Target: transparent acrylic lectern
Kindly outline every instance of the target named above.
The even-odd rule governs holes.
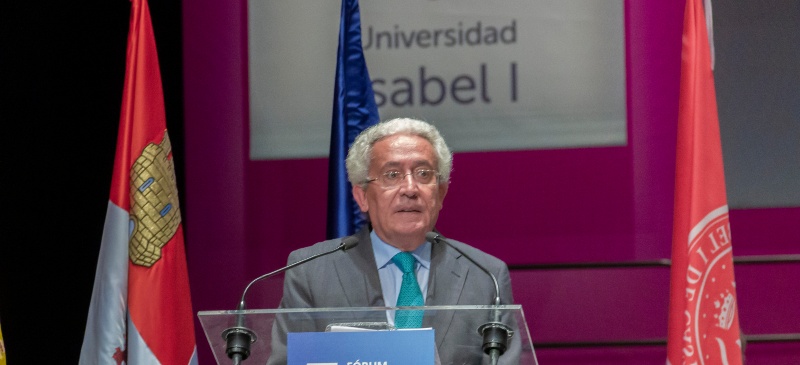
[[[287,352],[287,333],[346,331],[395,331],[387,319],[394,311],[423,310],[423,328],[434,328],[438,364],[447,365],[460,364],[492,364],[492,357],[500,364],[538,365],[521,305],[489,305],[480,306],[367,307],[238,310],[222,311],[199,311],[198,316],[218,365],[234,364],[232,357],[240,357],[242,365],[286,364]],[[312,347],[301,351],[315,351]]]

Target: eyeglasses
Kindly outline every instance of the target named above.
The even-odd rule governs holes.
[[[386,171],[376,178],[367,178],[366,183],[378,181],[381,186],[388,189],[399,187],[405,180],[406,176],[411,175],[414,181],[419,184],[423,184],[427,185],[436,183],[439,176],[438,171],[430,169],[417,169],[412,172],[405,173],[395,170]]]

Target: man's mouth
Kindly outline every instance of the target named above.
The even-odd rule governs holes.
[[[403,208],[405,209],[400,209],[396,211],[399,213],[419,213],[420,211],[419,209],[407,208]]]

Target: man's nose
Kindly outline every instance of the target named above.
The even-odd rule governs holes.
[[[408,173],[403,176],[403,180],[400,184],[400,188],[402,189],[406,189],[416,191],[419,187],[418,183],[414,177],[413,173]]]

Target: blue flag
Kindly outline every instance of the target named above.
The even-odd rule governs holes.
[[[342,0],[333,108],[329,161],[329,169],[327,229],[326,237],[330,239],[350,235],[363,225],[365,220],[351,194],[351,185],[348,181],[345,166],[345,160],[348,149],[360,132],[379,121],[378,112],[370,79],[362,49],[359,7],[357,0]]]

